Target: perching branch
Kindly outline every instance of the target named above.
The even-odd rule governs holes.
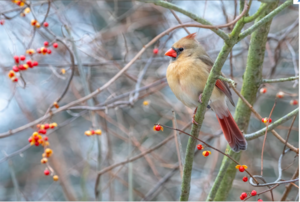
[[[266,23],[273,19],[273,17],[283,10],[284,9],[293,4],[293,0],[287,0],[282,4],[267,15],[261,19],[249,28],[239,35],[239,41],[241,40],[252,33],[260,27]]]
[[[204,25],[206,25],[211,28],[211,30],[217,34],[219,36],[227,43],[229,39],[228,35],[223,31],[218,28],[228,27],[234,24],[244,16],[248,10],[248,4],[245,4],[243,11],[241,13],[236,19],[229,23],[223,25],[219,25],[213,26],[211,23],[204,19],[198,16],[175,5],[165,1],[155,0],[139,0],[139,1],[147,3],[152,3],[159,6],[173,10],[179,12]]]
[[[299,110],[299,108],[296,109],[284,116],[268,126],[268,130],[272,130],[278,126],[289,120],[294,117],[294,116],[298,114]],[[245,138],[248,140],[252,140],[264,135],[266,130],[267,130],[267,127],[266,127],[262,129],[250,134],[245,134]]]
[[[295,76],[293,77],[284,78],[276,79],[264,79],[263,78],[262,83],[272,83],[283,82],[297,80],[299,79],[299,76]]]

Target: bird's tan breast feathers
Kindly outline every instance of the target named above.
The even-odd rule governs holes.
[[[201,92],[202,93],[209,74],[209,67],[199,59],[190,58],[186,58],[183,60],[179,60],[179,58],[174,62],[170,63],[167,70],[167,80],[170,87],[173,92],[179,100],[183,102],[186,106],[191,107],[196,107],[198,104],[198,98]]]

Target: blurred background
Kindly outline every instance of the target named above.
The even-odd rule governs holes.
[[[60,0],[52,1],[48,13],[48,1],[29,1],[31,10],[22,17],[26,4],[22,7],[11,1],[0,1],[0,18],[4,23],[0,27],[0,134],[30,123],[43,116],[56,99],[61,96],[72,74],[72,63],[68,47],[72,52],[75,58],[74,76],[66,93],[58,105],[63,106],[86,95],[104,85],[124,67],[149,41],[162,32],[178,23],[171,11],[153,4],[127,0],[69,1]],[[42,146],[29,146],[28,139],[37,129],[35,125],[8,136],[0,138],[0,200],[95,200],[95,182],[98,171],[133,157],[161,143],[167,138],[174,136],[174,131],[166,128],[159,132],[153,131],[153,125],[159,123],[173,127],[173,110],[176,115],[178,128],[182,129],[186,126],[186,132],[190,132],[193,109],[186,108],[174,95],[166,83],[165,76],[169,60],[164,54],[177,40],[187,35],[185,29],[178,29],[163,37],[146,51],[142,55],[125,73],[102,92],[89,101],[58,113],[46,120],[47,123],[57,122],[58,127],[47,132],[53,154],[49,159],[48,165],[52,175],[59,175],[59,181],[53,181],[52,177],[44,175],[45,165],[40,162],[44,150]],[[152,152],[138,159],[115,168],[101,175],[100,193],[99,200],[179,200],[181,182],[175,141],[171,139]],[[283,78],[297,75],[298,71],[299,40],[298,35],[298,5],[293,5],[281,12],[273,19],[267,45],[263,67],[263,78]],[[284,98],[278,100],[272,115],[273,122],[298,107],[290,104],[291,100],[298,100],[298,83],[288,82],[267,84],[260,86],[268,89],[265,94],[258,93],[254,108],[264,117],[268,117],[273,106],[277,94],[280,90],[285,93]],[[190,200],[205,200],[220,167],[223,156],[214,151],[206,158],[196,151],[192,176]],[[217,25],[232,21],[239,11],[239,1],[185,1],[170,2]],[[242,85],[250,39],[250,35],[236,45],[222,70],[225,75],[234,79],[239,90]],[[33,58],[40,65],[17,74],[18,82],[13,82],[7,75],[15,64],[14,56],[25,55],[27,49],[31,48],[35,50],[44,46],[44,41],[57,42],[58,48],[50,47],[52,54],[34,54]],[[268,132],[264,155],[264,177],[269,182],[276,180],[278,175],[278,160],[284,145]],[[213,111],[208,110],[199,137],[224,152],[227,143]],[[197,33],[197,40],[204,46],[211,58],[215,60],[224,41],[208,29],[187,28],[190,33]],[[259,174],[263,137],[248,142],[248,150],[243,153],[240,164],[248,165],[250,173]],[[252,186],[242,181],[243,173],[237,173],[228,200],[239,200],[239,193],[252,190]],[[283,172],[283,179],[290,179],[298,166],[298,157],[289,152],[282,161],[287,167]],[[289,142],[298,148],[298,117],[293,125]],[[264,124],[253,115],[247,134],[263,128]],[[276,131],[286,139],[291,120],[277,127]],[[35,18],[40,22],[47,21],[48,27],[33,28],[30,21]],[[286,187],[282,185],[273,191],[275,199],[279,200]],[[86,136],[84,131],[102,129],[102,136]],[[195,21],[180,13],[175,13],[183,23],[191,23]],[[262,2],[252,1],[250,15],[256,12]],[[298,193],[297,187],[293,187],[287,200],[295,200]],[[180,137],[184,153],[188,137],[182,133]],[[265,200],[272,200],[268,193],[259,197]],[[86,110],[86,106],[97,106],[95,111]],[[234,102],[239,99],[233,91]],[[232,114],[235,109],[228,103]],[[223,29],[228,33],[233,27]]]

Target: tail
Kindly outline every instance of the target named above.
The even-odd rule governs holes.
[[[245,138],[238,127],[236,123],[229,110],[227,109],[225,110],[224,110],[222,116],[221,114],[221,117],[219,113],[216,113],[217,117],[218,120],[226,139],[228,142],[233,151],[237,152],[241,150],[246,150],[247,148],[247,143]]]

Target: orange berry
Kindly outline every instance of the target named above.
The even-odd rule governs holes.
[[[90,131],[85,131],[85,135],[87,136],[91,136],[92,134],[92,132]]]
[[[58,181],[59,179],[60,178],[56,175],[54,175],[53,178],[54,181]]]
[[[35,26],[37,22],[34,18],[32,21],[31,19],[31,25],[34,26]]]
[[[284,96],[284,92],[281,91],[277,93],[276,96],[278,98],[283,98]]]
[[[56,102],[54,102],[53,105],[55,108],[59,108],[59,104]]]
[[[100,135],[102,134],[102,132],[99,128],[98,130],[95,130],[95,134]]]
[[[210,155],[212,153],[209,151],[203,151],[203,153],[202,153],[204,157],[206,157]]]
[[[9,79],[10,78],[13,78],[15,75],[14,71],[10,70],[8,74]]]
[[[41,26],[39,22],[36,22],[36,23],[35,27],[38,28],[42,27]]]
[[[48,159],[46,158],[42,158],[41,161],[42,164],[46,164],[48,161]]]
[[[45,151],[46,154],[52,154],[54,152],[49,148],[48,147]]]

